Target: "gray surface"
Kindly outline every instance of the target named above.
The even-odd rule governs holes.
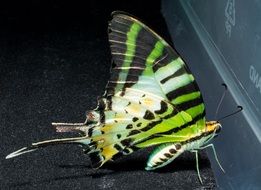
[[[256,1],[249,3],[242,1],[235,1],[231,0],[217,1],[192,0],[190,1],[180,1],[182,5],[177,5],[178,1],[163,1],[163,13],[176,47],[190,65],[191,70],[195,74],[207,106],[207,115],[210,120],[214,118],[215,112],[218,102],[223,90],[220,84],[227,83],[229,91],[220,110],[219,117],[235,111],[237,105],[242,105],[244,108],[243,112],[227,119],[222,121],[223,128],[219,136],[215,140],[215,144],[219,159],[226,172],[225,175],[221,172],[213,158],[211,150],[208,152],[213,166],[218,183],[219,189],[261,189],[261,183],[260,179],[261,173],[261,168],[260,129],[260,96],[259,77],[257,73],[261,71],[260,64],[260,46],[259,35],[261,34],[260,27],[260,4]]]

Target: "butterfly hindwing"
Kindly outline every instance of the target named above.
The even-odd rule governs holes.
[[[161,98],[154,95],[133,89],[127,88],[124,96],[120,95],[116,95],[112,97],[109,101],[105,98],[99,99],[100,105],[103,105],[102,109],[98,107],[96,111],[103,115],[104,119],[101,118],[99,125],[96,125],[88,134],[95,143],[91,150],[93,152],[98,152],[95,154],[90,154],[100,157],[99,163],[101,164],[113,158],[115,154],[120,153],[125,154],[132,151],[132,149],[139,149],[134,145],[137,144],[136,140],[140,141],[150,137],[153,133],[148,129],[152,129],[152,124],[161,124],[161,117],[163,117],[166,112],[172,113],[174,111],[172,105],[166,102]],[[164,108],[162,107],[164,101]],[[163,109],[165,112],[160,111]],[[138,138],[135,137],[139,134]],[[101,101],[105,101],[102,104]],[[99,155],[103,155],[102,157]],[[97,163],[93,165],[97,165]]]

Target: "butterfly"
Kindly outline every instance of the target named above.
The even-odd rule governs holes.
[[[184,152],[187,151],[194,152],[196,156],[196,164],[199,180],[202,182],[199,171],[198,158],[198,151],[208,147],[212,147],[215,157],[217,158],[216,153],[213,144],[208,143],[218,134],[221,128],[221,124],[217,121],[206,121],[205,116],[205,107],[201,93],[193,75],[179,54],[162,38],[147,26],[137,19],[125,13],[119,12],[113,12],[111,21],[108,28],[108,34],[112,57],[111,76],[107,84],[104,95],[98,98],[98,104],[96,108],[88,112],[84,123],[53,123],[57,132],[81,132],[81,136],[72,138],[56,139],[34,143],[29,147],[25,147],[8,155],[6,158],[10,158],[51,145],[64,144],[76,144],[81,145],[84,149],[84,153],[89,154],[93,168],[98,168],[108,161],[113,160],[124,155],[128,155],[137,150],[153,146],[156,147],[151,153],[147,162],[146,170],[153,170],[167,165]],[[222,168],[218,160],[216,159],[220,167]]]

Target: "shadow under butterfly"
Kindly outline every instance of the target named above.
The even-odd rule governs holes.
[[[22,154],[34,151],[51,145],[66,144],[76,144],[80,145],[84,148],[84,152],[90,156],[93,168],[99,168],[106,162],[131,153],[139,149],[157,145],[150,155],[145,170],[153,170],[167,165],[184,152],[187,151],[194,152],[196,157],[196,168],[200,182],[203,183],[199,173],[198,156],[198,151],[210,147],[213,149],[214,155],[219,166],[224,171],[218,160],[214,147],[210,142],[218,133],[222,127],[218,121],[205,121],[205,108],[201,93],[193,76],[185,63],[178,53],[170,47],[168,43],[147,26],[135,18],[125,13],[119,12],[113,12],[111,21],[109,25],[109,39],[111,50],[113,64],[111,70],[111,77],[107,84],[105,93],[102,97],[98,98],[98,107],[88,113],[85,123],[52,123],[57,132],[80,132],[82,135],[78,137],[48,140],[35,143],[28,147],[23,148],[8,155],[6,159],[12,158]]]

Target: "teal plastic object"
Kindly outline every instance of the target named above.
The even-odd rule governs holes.
[[[221,122],[223,127],[221,132],[214,142],[220,161],[226,172],[225,174],[221,172],[214,159],[211,151],[208,152],[215,175],[219,189],[261,189],[261,21],[261,1],[229,0],[210,1],[202,0],[167,0],[162,2],[162,12],[165,19],[175,47],[185,60],[194,74],[198,82],[207,106],[207,116],[209,120],[214,119],[218,101],[223,91],[221,84],[226,83],[228,87],[228,93],[219,112],[219,117],[230,113],[236,110],[237,105],[241,105],[244,109],[241,113],[226,119]]]

